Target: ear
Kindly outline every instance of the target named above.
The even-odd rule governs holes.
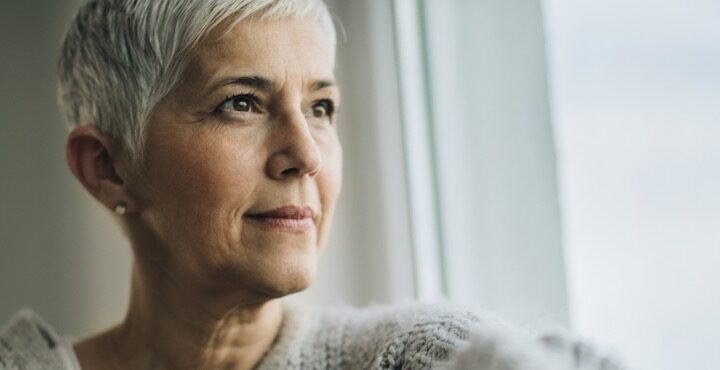
[[[67,161],[71,171],[92,196],[108,208],[122,214],[137,211],[137,203],[127,187],[125,178],[126,170],[125,161],[113,139],[93,126],[80,126],[73,129],[69,135],[66,147],[66,153]]]

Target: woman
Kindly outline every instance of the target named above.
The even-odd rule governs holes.
[[[93,0],[81,7],[65,40],[60,61],[60,101],[72,129],[67,140],[67,160],[72,173],[95,199],[115,213],[131,243],[134,256],[130,303],[125,320],[117,326],[71,346],[31,313],[23,313],[6,328],[0,348],[0,368],[55,369],[321,369],[416,369],[445,367],[491,369],[574,368],[573,343],[553,339],[539,342],[472,315],[425,306],[386,307],[368,310],[336,309],[314,311],[281,304],[281,297],[306,289],[313,279],[319,255],[325,246],[341,184],[342,151],[334,124],[341,97],[334,77],[335,32],[329,13],[321,0]],[[590,354],[584,364],[600,360]]]

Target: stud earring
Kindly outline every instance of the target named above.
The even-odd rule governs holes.
[[[115,213],[119,215],[123,215],[126,213],[127,209],[127,207],[125,203],[123,202],[118,202],[114,209]]]

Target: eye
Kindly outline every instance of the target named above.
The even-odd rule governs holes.
[[[329,100],[322,100],[315,103],[311,108],[310,112],[310,116],[314,118],[329,118],[334,112],[334,103]]]
[[[230,112],[249,112],[253,111],[255,106],[256,100],[255,96],[251,94],[241,94],[229,98],[222,102],[218,109],[219,111]]]

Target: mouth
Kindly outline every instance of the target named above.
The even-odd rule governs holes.
[[[304,233],[312,230],[315,226],[313,221],[315,216],[314,211],[309,207],[304,207],[289,205],[275,209],[258,213],[247,214],[245,217],[254,223],[266,229],[282,232],[299,233]]]

